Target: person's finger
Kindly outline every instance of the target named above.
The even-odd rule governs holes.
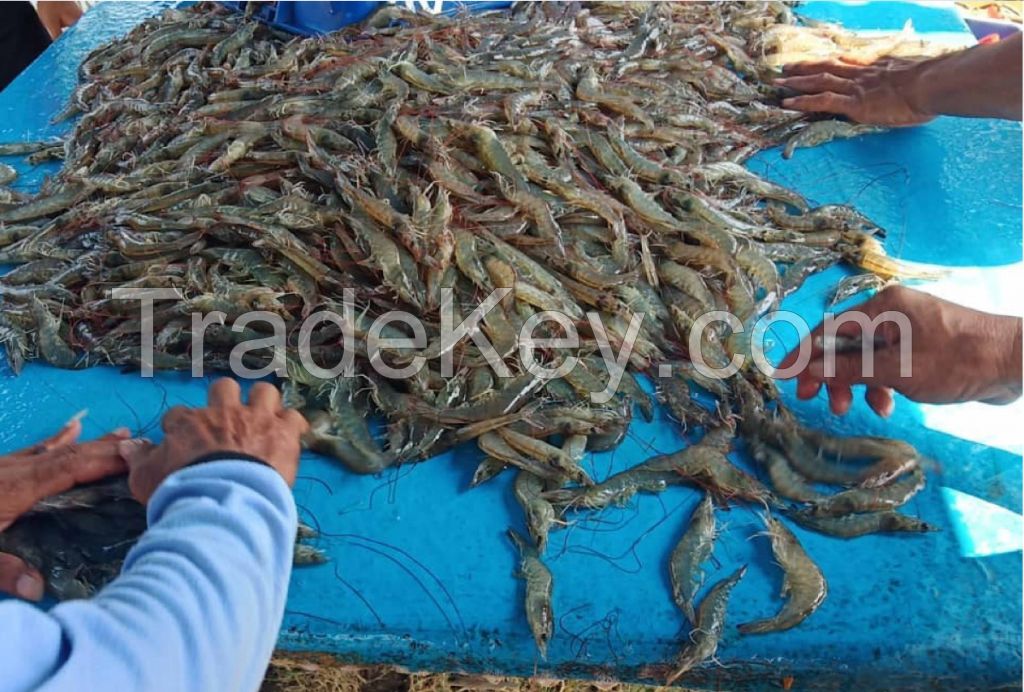
[[[144,438],[135,438],[120,441],[117,446],[117,450],[120,457],[125,461],[128,466],[129,470],[136,466],[157,448],[157,445]]]
[[[132,435],[130,430],[125,427],[119,427],[98,438],[97,441],[104,441],[130,439]]]
[[[45,583],[40,573],[16,556],[0,552],[0,591],[30,601],[40,601],[44,594]]]
[[[808,376],[824,381],[829,380],[835,380],[849,384],[858,382],[861,374],[859,364],[855,361],[859,360],[859,353],[855,359],[848,354],[837,354],[834,360],[834,364],[830,372],[826,373],[826,364],[824,358],[816,359],[809,363],[807,370]]]
[[[822,337],[826,329],[826,322],[820,323],[812,330],[808,334],[797,347],[790,351],[780,362],[775,370],[785,370],[791,368],[796,365],[802,353],[809,359],[808,363],[821,357],[824,353]],[[788,379],[794,375],[789,375],[783,379]],[[803,373],[795,373],[798,375]]]
[[[127,462],[129,469],[129,488],[134,498],[142,504],[146,504],[156,485],[154,481],[155,474],[160,472],[159,463],[152,458],[156,455],[161,454],[162,447],[153,444],[145,440],[133,439],[119,442],[119,452],[122,458]]]
[[[850,386],[844,384],[826,381],[826,387],[829,399],[830,409],[833,414],[841,416],[846,414],[849,410],[852,404],[853,395]]]
[[[165,414],[161,422],[162,430],[166,433],[171,433],[186,423],[189,417],[189,411],[191,410],[184,406],[174,406]]]
[[[79,484],[93,482],[112,475],[123,473],[129,469],[119,450],[120,441],[103,443],[94,442],[72,447],[63,447],[39,456],[30,462],[31,473],[27,479],[28,485],[23,491],[24,495],[36,501],[65,491]]]
[[[782,100],[782,107],[807,112],[816,112],[838,114],[853,118],[857,110],[858,102],[856,98],[849,95],[828,91],[820,93],[793,97]]]
[[[18,453],[39,454],[48,452],[55,449],[69,445],[74,444],[82,432],[82,425],[80,419],[76,417],[67,422],[56,434],[42,441],[28,449]]]
[[[790,379],[799,375],[803,372],[795,372],[789,373],[787,371],[797,365],[802,354],[807,358],[809,363],[812,359],[819,357],[822,353],[822,349],[816,345],[817,341],[816,336],[821,333],[823,326],[819,325],[793,349],[783,358],[775,369],[774,377],[785,379]]]
[[[856,92],[856,84],[851,80],[827,73],[818,73],[809,75],[797,76],[775,80],[777,85],[789,88],[798,91],[811,94],[825,92],[833,92],[839,94],[850,94]]]
[[[783,66],[782,70],[785,77],[810,75],[826,73],[845,78],[849,78],[854,76],[861,71],[861,67],[850,63],[835,61],[815,61],[811,62],[792,63]]]
[[[294,409],[287,409],[280,415],[288,426],[296,431],[300,435],[305,434],[310,428],[308,421],[301,413]]]
[[[208,406],[211,408],[224,408],[237,407],[241,406],[241,390],[239,384],[234,380],[230,378],[221,378],[214,382],[211,386],[208,393]]]
[[[44,16],[39,17],[41,25],[42,24],[52,40],[56,40],[61,34],[61,22],[56,18],[52,18],[48,15]]]
[[[256,382],[249,391],[248,403],[251,407],[265,410],[269,412],[277,412],[282,409],[280,391],[271,384],[264,382]]]
[[[81,7],[76,3],[73,5],[69,6],[66,12],[62,14],[62,20],[63,28],[69,28],[75,24],[81,17],[83,13]]]
[[[877,387],[873,386],[867,388],[865,395],[865,399],[872,410],[879,416],[883,418],[888,418],[892,413],[894,406],[893,390],[887,387]]]
[[[881,387],[898,387],[900,383],[899,372],[899,348],[876,348],[873,353],[873,358],[864,358],[861,351],[837,354],[832,371],[826,375],[824,358],[814,360],[808,365],[807,372],[809,377],[820,379],[830,383],[841,383],[846,385],[865,384]]]
[[[838,57],[838,60],[841,64],[850,66],[858,70],[866,66],[871,65],[882,66],[890,61],[886,59],[878,59],[874,56],[854,54],[846,54]]]
[[[784,371],[795,366],[802,349],[806,349],[810,347],[810,342],[804,338],[796,348],[794,348],[787,353],[775,368],[776,371]],[[786,380],[796,376],[800,373],[794,373],[787,376]],[[781,375],[773,375],[778,377]]]
[[[858,312],[869,321],[880,311],[869,301],[835,316],[831,322],[822,322],[803,339],[798,347],[786,354],[775,369],[774,378],[791,379],[802,374],[802,372],[785,372],[796,365],[803,351],[808,359],[808,368],[814,360],[822,361],[831,337],[857,337],[863,334],[862,319],[846,319]],[[898,332],[894,332],[892,322],[882,322],[874,332],[874,338],[880,339],[886,344],[891,346],[899,342]],[[847,355],[837,348],[836,358]],[[819,378],[822,371],[819,366],[815,376]]]
[[[822,384],[822,380],[818,378],[814,378],[807,376],[801,376],[798,380],[796,393],[798,398],[804,400],[815,398],[820,391]]]

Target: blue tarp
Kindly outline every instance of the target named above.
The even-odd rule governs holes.
[[[698,495],[684,486],[579,520],[553,536],[547,558],[555,578],[556,631],[547,662],[539,661],[522,612],[522,584],[514,578],[517,558],[504,533],[509,526],[522,529],[521,513],[512,496],[510,473],[467,492],[478,454],[462,450],[374,477],[355,477],[327,459],[308,454],[294,492],[305,521],[319,526],[330,563],[294,572],[280,647],[333,653],[346,660],[401,663],[414,668],[633,677],[646,664],[668,661],[679,649],[687,630],[670,597],[666,562]],[[985,443],[985,429],[993,427],[984,407],[972,433],[945,434],[929,423],[929,410],[900,399],[892,420],[878,421],[860,401],[846,419],[834,419],[821,399],[793,405],[810,424],[846,433],[882,434],[908,439],[933,460],[928,486],[905,510],[942,527],[941,533],[910,537],[870,537],[848,542],[796,531],[829,580],[829,598],[803,625],[787,633],[743,637],[729,627],[715,664],[698,673],[690,682],[730,687],[795,677],[797,688],[819,684],[912,686],[1019,683],[1021,672],[1021,555],[1014,553],[979,559],[962,559],[938,487],[945,485],[1021,512],[1021,458]],[[851,202],[890,231],[886,246],[892,254],[917,261],[988,268],[1021,262],[1021,132],[1019,124],[942,118],[922,127],[800,151],[786,163],[775,150],[760,154],[750,166],[820,202]],[[107,367],[71,372],[30,364],[19,378],[0,370],[0,450],[29,444],[87,407],[86,434],[95,436],[121,424],[159,439],[159,415],[173,404],[202,405],[208,383],[169,373],[148,380]],[[43,137],[67,130],[47,124],[74,86],[77,64],[94,45],[125,32],[161,4],[105,2],[95,7],[0,96],[0,141]],[[750,539],[761,523],[751,510],[738,507],[718,515],[724,525],[708,580],[720,578],[744,563],[751,567],[731,599],[729,618],[735,624],[771,614],[779,607],[780,574],[763,539]],[[821,19],[840,19],[858,28],[899,30],[910,15],[918,31],[962,32],[950,10],[908,3],[812,3],[805,11]],[[586,466],[597,479],[683,443],[661,413],[653,424],[635,423],[620,449],[588,458]],[[814,278],[783,306],[818,321],[825,291],[844,273],[837,269]],[[15,187],[33,191],[49,168],[27,172]],[[796,335],[779,332],[769,355],[778,357]],[[985,270],[971,276],[1010,276]],[[1006,297],[1002,283],[989,292]]]

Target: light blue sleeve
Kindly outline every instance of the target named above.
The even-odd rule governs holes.
[[[0,602],[0,690],[79,690],[217,692],[258,690],[270,658],[283,617],[297,523],[295,504],[288,486],[277,472],[260,464],[242,461],[214,461],[187,468],[167,477],[148,505],[149,528],[129,554],[121,575],[92,599],[62,603],[46,613],[21,601]]]

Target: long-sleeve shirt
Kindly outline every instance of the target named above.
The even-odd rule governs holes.
[[[81,690],[222,692],[259,689],[283,618],[297,522],[295,505],[290,490],[279,474],[268,467],[248,461],[214,461],[186,468],[167,478],[152,497],[147,510],[149,528],[126,557],[121,575],[92,599],[62,603],[46,612],[22,601],[0,602],[0,690]]]

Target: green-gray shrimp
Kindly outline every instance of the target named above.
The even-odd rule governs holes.
[[[838,120],[822,120],[809,124],[794,135],[786,142],[782,155],[784,159],[789,159],[797,148],[818,146],[836,139],[851,138],[866,134],[884,132],[886,128],[870,125],[857,124]]]
[[[689,519],[686,529],[670,556],[669,569],[674,600],[692,625],[697,626],[697,620],[693,605],[693,600],[704,581],[703,563],[711,557],[716,536],[716,526],[712,496],[706,493]]]
[[[938,531],[938,527],[927,523],[918,518],[891,511],[870,512],[834,517],[817,516],[805,510],[785,510],[785,515],[803,527],[827,535],[842,538],[853,538],[880,533],[922,533]]]
[[[554,505],[564,508],[576,508],[596,510],[608,507],[625,505],[638,492],[659,493],[663,491],[671,484],[682,480],[669,472],[635,467],[618,473],[593,486],[582,488],[573,488],[550,490],[543,493],[543,497]]]
[[[746,634],[776,632],[790,629],[801,623],[819,607],[827,595],[827,584],[820,569],[807,554],[793,533],[779,520],[765,513],[764,518],[773,554],[784,573],[781,596],[787,599],[782,609],[773,617],[739,625],[739,632]]]
[[[836,517],[859,512],[870,512],[892,510],[905,504],[925,486],[925,476],[923,470],[915,466],[903,478],[879,487],[858,487],[845,490],[821,500],[811,503],[809,510],[812,515]]]
[[[554,632],[554,615],[552,603],[553,579],[551,573],[541,559],[538,550],[514,531],[509,528],[508,535],[520,554],[520,563],[517,575],[525,581],[525,610],[527,619],[537,647],[542,658],[546,658],[547,646]]]
[[[549,532],[556,519],[554,507],[543,495],[545,481],[541,478],[525,471],[520,470],[517,475],[513,487],[515,496],[523,509],[526,517],[527,529],[539,554],[543,554],[546,548]]]
[[[683,675],[704,661],[713,658],[716,652],[726,624],[725,619],[729,597],[733,589],[746,573],[747,568],[745,564],[726,578],[716,583],[702,601],[696,612],[696,622],[688,643],[683,648],[666,680],[666,685],[671,685]]]

